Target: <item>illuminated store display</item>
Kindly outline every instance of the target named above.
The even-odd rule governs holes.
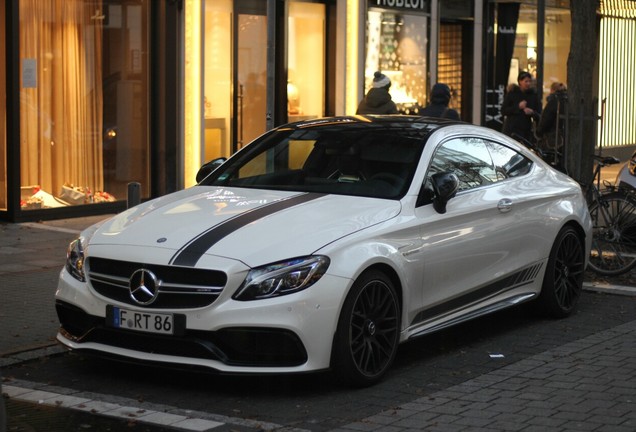
[[[367,33],[365,71],[365,89],[370,88],[374,72],[380,70],[391,79],[392,84],[390,90],[393,101],[397,104],[399,110],[404,113],[416,112],[418,107],[426,105],[426,97],[428,85],[427,78],[427,49],[428,19],[426,15],[373,9],[369,9],[367,16]]]
[[[21,207],[25,210],[107,202],[125,198],[128,182],[140,182],[144,197],[149,193],[149,155],[147,125],[147,51],[146,19],[148,11],[143,0],[114,2],[101,6],[102,2],[94,2],[94,6],[82,0],[68,0],[51,2],[38,0],[20,0],[20,137]]]

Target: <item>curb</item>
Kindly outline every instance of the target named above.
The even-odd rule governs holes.
[[[613,294],[617,295],[636,296],[636,287],[617,285],[607,283],[593,282],[584,282],[583,287],[584,290],[588,291]]]

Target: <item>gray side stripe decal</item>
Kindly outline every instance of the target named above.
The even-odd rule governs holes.
[[[214,226],[204,232],[184,246],[172,257],[170,265],[189,266],[195,266],[200,257],[216,243],[228,235],[246,225],[264,217],[285,209],[325,196],[325,194],[312,193],[308,193],[273,202],[244,213]]]

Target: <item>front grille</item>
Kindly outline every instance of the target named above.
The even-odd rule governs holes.
[[[118,302],[129,304],[138,307],[144,307],[133,300],[130,295],[129,280],[133,273],[142,268],[152,271],[161,282],[156,300],[145,306],[157,309],[181,309],[205,307],[213,303],[220,294],[227,281],[226,273],[220,271],[172,266],[166,266],[93,257],[88,257],[85,267],[89,282],[93,289],[103,296]]]

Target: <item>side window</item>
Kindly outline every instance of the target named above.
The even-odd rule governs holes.
[[[463,137],[452,139],[441,144],[436,151],[429,166],[422,192],[422,205],[432,202],[434,194],[431,179],[432,175],[439,172],[452,172],[456,174],[459,180],[459,192],[498,182],[508,178],[521,176],[527,174],[533,166],[533,161],[516,151],[502,144],[475,137]]]
[[[460,182],[459,191],[467,190],[498,181],[498,176],[495,167],[491,158],[491,154],[486,141],[478,138],[466,137],[452,139],[444,143],[437,149],[430,166],[427,175],[427,183],[429,183],[431,176],[438,172],[452,172],[456,174]]]
[[[516,151],[496,142],[488,141],[487,144],[490,151],[497,175],[499,180],[511,177],[515,177],[527,174],[530,170],[532,166],[532,161]]]

